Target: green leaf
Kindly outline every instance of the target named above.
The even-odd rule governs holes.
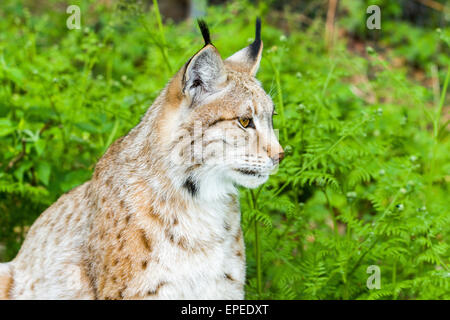
[[[0,119],[0,137],[6,136],[10,134],[15,131],[15,125],[8,119]]]
[[[51,172],[51,167],[49,163],[47,162],[39,162],[39,164],[37,166],[37,171],[38,179],[46,186],[48,186]]]
[[[23,181],[24,173],[32,167],[32,163],[29,161],[20,162],[20,163],[18,167],[14,172],[14,176],[21,182]]]
[[[43,139],[38,139],[35,143],[34,145],[38,156],[41,156],[43,152],[45,149],[46,145],[46,141]]]
[[[101,132],[100,128],[93,125],[93,124],[86,122],[80,122],[75,124],[77,127],[84,131],[95,134]]]

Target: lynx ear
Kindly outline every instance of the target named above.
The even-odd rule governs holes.
[[[246,72],[253,76],[257,73],[261,59],[262,53],[263,44],[261,38],[261,19],[257,18],[256,22],[256,26],[255,39],[253,43],[237,52],[225,60],[226,62],[230,62],[238,67],[239,70]]]
[[[196,99],[202,94],[214,92],[220,84],[224,82],[226,78],[223,61],[217,49],[212,45],[208,28],[205,22],[199,19],[198,23],[205,41],[205,46],[190,59],[187,64],[183,76],[183,94],[189,95],[192,99]]]

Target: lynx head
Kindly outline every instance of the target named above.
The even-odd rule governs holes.
[[[161,137],[170,137],[167,151],[169,155],[172,180],[190,196],[214,198],[236,190],[235,185],[254,188],[265,182],[269,175],[283,158],[284,154],[273,129],[272,117],[274,113],[274,104],[255,77],[261,59],[263,44],[261,40],[261,23],[259,18],[256,23],[256,36],[253,43],[224,60],[211,42],[208,26],[202,21],[198,21],[206,44],[179,71],[171,81],[166,89],[165,100],[159,133]]]

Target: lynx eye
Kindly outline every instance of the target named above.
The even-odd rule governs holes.
[[[249,127],[254,128],[253,120],[250,118],[238,118],[238,120],[240,124],[243,128],[245,128]]]

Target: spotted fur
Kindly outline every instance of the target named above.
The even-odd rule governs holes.
[[[236,185],[253,188],[265,182],[283,155],[272,126],[273,103],[254,77],[261,59],[262,45],[259,22],[255,42],[224,61],[212,44],[206,24],[201,24],[206,45],[178,71],[143,117],[140,123],[125,136],[114,142],[97,164],[91,180],[63,195],[37,219],[31,228],[16,258],[8,264],[0,264],[0,298],[7,299],[242,299],[244,295],[245,269],[245,251],[240,222],[240,212]],[[240,117],[252,119],[254,127],[243,128],[239,122]]]

